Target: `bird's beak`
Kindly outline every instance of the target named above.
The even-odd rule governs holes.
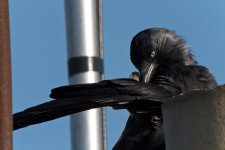
[[[153,62],[153,63],[144,62],[141,67],[140,74],[141,72],[140,81],[141,81],[145,83],[148,83],[152,78],[154,74],[155,70],[157,67],[158,66],[157,63]]]

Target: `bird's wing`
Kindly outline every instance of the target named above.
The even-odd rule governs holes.
[[[140,82],[134,80],[128,79],[117,79],[115,80],[108,80],[102,81],[98,83],[88,84],[72,85],[59,87],[52,90],[50,95],[54,100],[32,107],[25,110],[21,112],[14,114],[14,130],[25,127],[30,125],[44,122],[59,118],[68,115],[87,110],[94,108],[109,106],[113,107],[117,109],[127,109],[133,111],[137,108],[138,112],[142,109],[149,110],[157,108],[158,109],[160,105],[166,98],[171,97],[171,93],[165,89],[155,84],[144,84]]]

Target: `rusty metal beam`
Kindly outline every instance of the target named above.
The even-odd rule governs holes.
[[[9,23],[9,19],[8,0],[0,0],[0,150],[12,150],[12,94],[12,90],[11,83],[12,85],[11,78],[11,64],[10,43]]]

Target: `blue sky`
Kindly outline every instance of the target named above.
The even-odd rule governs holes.
[[[224,72],[225,61],[224,59],[225,51],[225,20],[224,16],[225,12],[225,1],[221,0],[214,1],[208,0],[191,0],[187,1],[181,0],[173,0],[167,1],[159,0],[155,1],[143,0],[115,0],[111,1],[107,0],[103,0],[103,23],[104,59],[105,79],[128,77],[132,71],[136,70],[132,65],[129,59],[129,52],[130,42],[133,36],[138,32],[144,29],[152,27],[164,27],[176,30],[178,34],[183,36],[186,40],[200,64],[208,67],[215,76],[219,84],[225,83]],[[64,0],[21,0],[17,1],[13,0],[9,0],[10,9],[11,42],[13,77],[13,112],[21,111],[26,108],[49,100],[48,96],[51,88],[68,84],[67,65],[67,56],[64,9]],[[70,137],[69,118],[65,117],[53,121],[29,127],[14,132],[14,150],[70,150]],[[128,114],[126,111],[115,111],[107,107],[107,139],[108,149],[111,149],[121,133],[126,121]]]

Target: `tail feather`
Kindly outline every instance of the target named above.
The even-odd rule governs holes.
[[[133,112],[148,112],[160,109],[161,102],[165,101],[165,98],[171,97],[171,93],[165,89],[155,84],[144,84],[140,82],[134,80],[128,79],[117,79],[115,80],[106,80],[99,83],[89,84],[72,85],[59,87],[52,90],[50,97],[54,98],[55,100],[50,101],[27,109],[21,112],[14,114],[14,130],[25,127],[31,125],[36,124],[55,119],[79,112],[87,110],[94,108],[105,107],[110,106],[116,109],[127,109]]]
[[[92,108],[96,108],[99,106],[94,106],[94,104],[90,104],[76,105],[76,101],[75,100],[67,99],[61,99],[59,100],[55,100],[29,108],[21,112],[14,114],[14,130],[28,126],[34,124],[41,123],[47,121],[48,121],[69,115],[75,113],[87,110]]]
[[[14,119],[14,130],[15,130],[28,126],[52,120],[69,115],[83,111],[84,111],[95,108],[110,106],[118,105],[118,103],[123,102],[125,98],[127,101],[131,101],[135,98],[131,96],[117,97],[119,96],[111,98],[107,98],[101,97],[103,98],[97,97],[82,97],[59,99],[50,101],[30,108],[18,113],[15,113],[13,117]]]

